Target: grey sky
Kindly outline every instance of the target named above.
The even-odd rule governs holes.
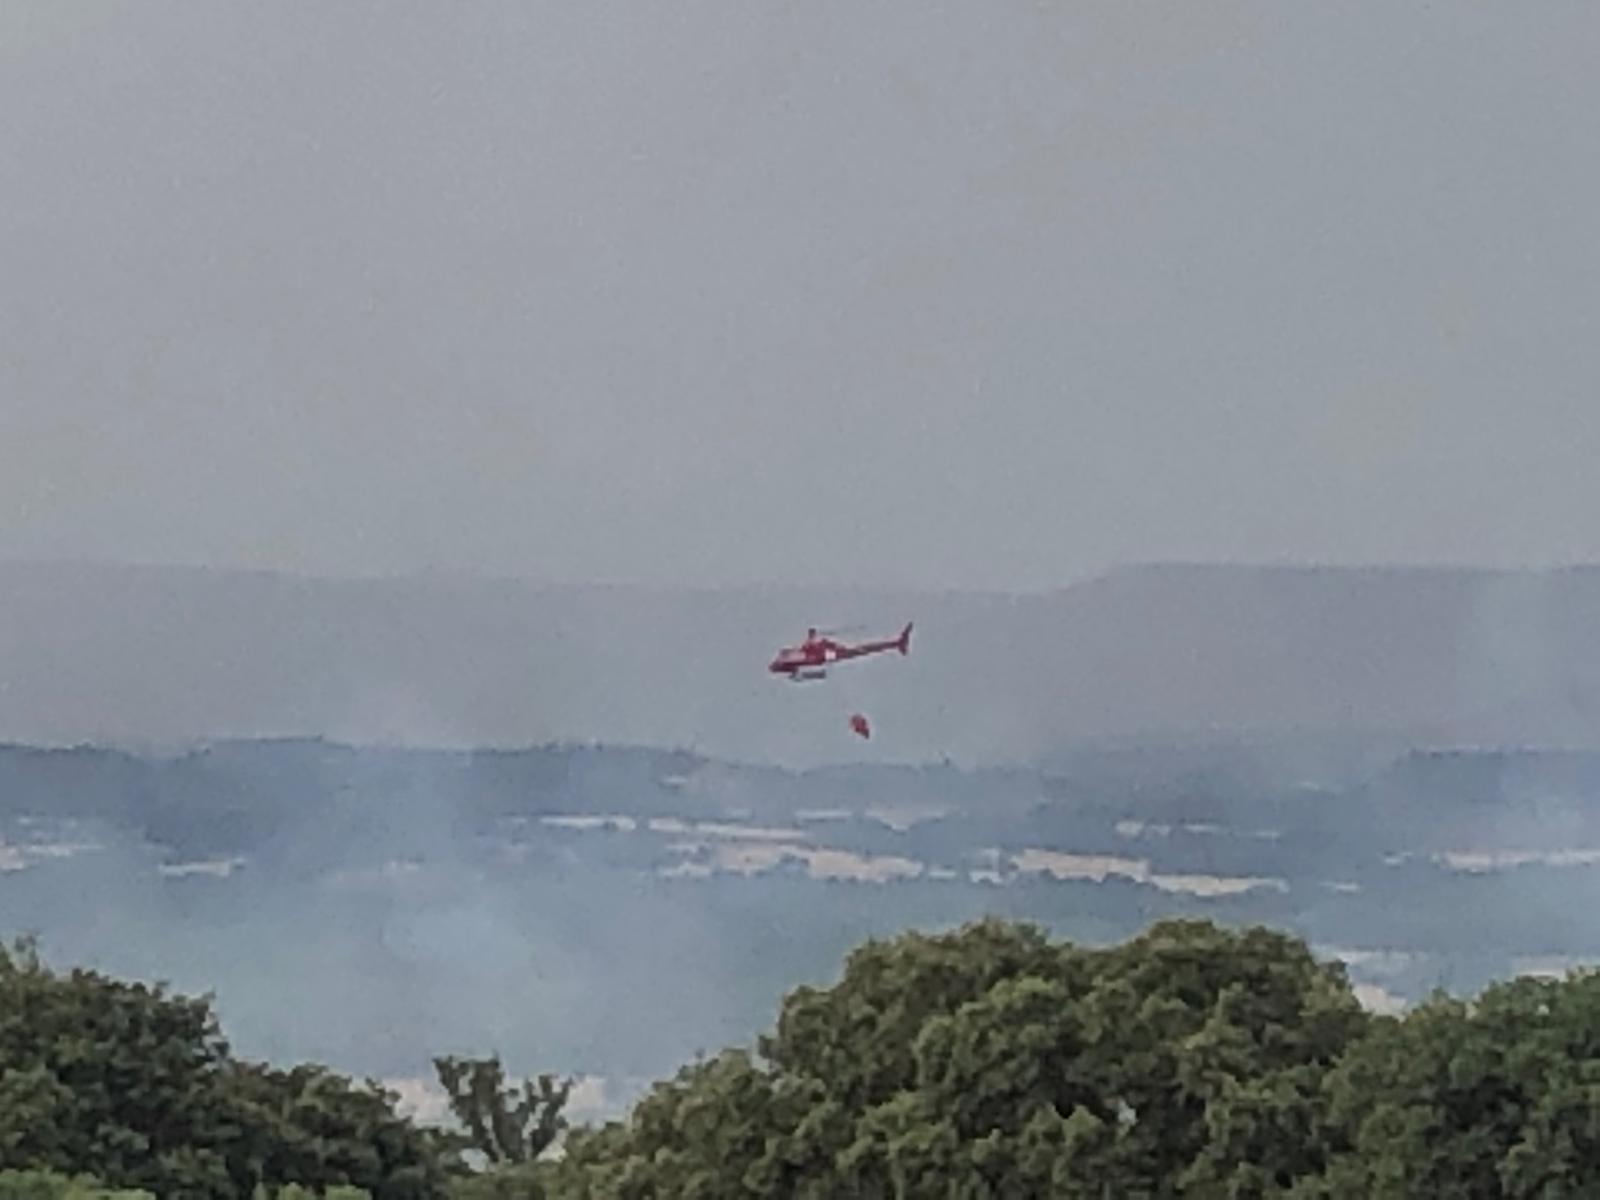
[[[439,568],[549,578],[718,583],[763,580],[1026,588],[1061,584],[1120,561],[1190,559],[1541,563],[1600,558],[1600,9],[1592,3],[1042,4],[272,3],[9,0],[0,10],[0,555],[256,564],[339,575]]]

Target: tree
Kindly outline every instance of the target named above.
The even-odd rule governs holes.
[[[85,1172],[112,1187],[204,1200],[228,1200],[251,1195],[257,1186],[362,1187],[376,1200],[430,1200],[443,1194],[454,1147],[433,1131],[419,1129],[396,1113],[398,1097],[371,1084],[363,1087],[318,1065],[284,1071],[236,1060],[218,1029],[209,998],[173,997],[160,986],[121,982],[84,969],[58,975],[43,964],[33,943],[25,939],[0,949],[0,1163],[73,1177]]]
[[[980,922],[941,936],[912,935],[867,945],[850,956],[838,985],[793,991],[758,1056],[735,1050],[691,1067],[645,1096],[626,1120],[569,1137],[566,1156],[545,1174],[551,1197],[639,1200],[660,1196],[899,1197],[1286,1196],[1297,1181],[1321,1174],[1329,1155],[1321,1082],[1367,1022],[1339,966],[1318,964],[1302,943],[1264,930],[1227,931],[1202,921],[1161,922],[1127,944],[1102,950],[1051,942],[1033,926]]]
[[[1359,1194],[1382,1200],[1406,1196],[1559,1198],[1600,1194],[1600,975],[1581,971],[1563,980],[1525,978],[1491,986],[1471,1003],[1440,994],[1401,1017],[1377,1020],[1371,1035],[1351,1051],[1326,1081],[1330,1118],[1345,1143],[1322,1182],[1303,1188],[1305,1197]]]
[[[369,1080],[361,1084],[318,1064],[301,1064],[285,1070],[258,1063],[233,1062],[221,1079],[218,1118],[230,1131],[221,1143],[231,1176],[244,1190],[257,1183],[278,1187],[296,1185],[318,1190],[348,1188],[364,1190],[375,1200],[430,1200],[441,1195],[455,1171],[456,1144],[442,1132],[418,1127],[397,1112],[398,1095]]]
[[[773,1088],[773,1079],[743,1051],[729,1050],[711,1059],[686,1066],[671,1080],[659,1083],[636,1104],[627,1121],[575,1132],[566,1142],[564,1158],[547,1169],[548,1189],[552,1196],[590,1200],[649,1200],[669,1196],[694,1196],[701,1200],[734,1200],[778,1194],[809,1197],[806,1191],[772,1192],[774,1174],[783,1176],[782,1150],[774,1143],[802,1117],[804,1107],[785,1114]]]
[[[468,1175],[450,1183],[448,1194],[450,1200],[545,1200],[547,1193],[543,1181],[545,1173],[541,1164],[502,1167]]]
[[[853,1110],[883,1102],[915,1083],[914,1040],[926,1021],[982,996],[999,981],[1024,975],[1046,978],[1070,974],[1077,966],[1069,950],[1053,945],[1036,927],[991,920],[973,923],[950,935],[931,936],[913,932],[888,940],[871,939],[848,956],[841,981],[832,988],[798,987],[784,999],[774,1033],[760,1040],[760,1053],[781,1073],[820,1082],[829,1095]]]
[[[163,988],[120,982],[83,969],[59,977],[44,966],[31,939],[19,939],[8,949],[0,945],[0,1153],[7,1164],[74,1175],[86,1171],[114,1186],[201,1197],[231,1197],[233,1192],[219,1145],[215,1114],[216,1084],[228,1052],[206,999],[167,996]]]
[[[571,1092],[572,1081],[557,1082],[551,1074],[540,1075],[537,1082],[524,1080],[519,1091],[504,1087],[504,1069],[497,1056],[486,1059],[435,1057],[434,1064],[441,1083],[448,1095],[451,1109],[465,1127],[472,1147],[482,1153],[492,1165],[532,1163],[546,1151],[568,1125],[561,1112]]]
[[[123,1191],[107,1189],[99,1180],[83,1175],[70,1177],[56,1172],[32,1170],[0,1170],[0,1200],[157,1200],[152,1193],[144,1191]]]
[[[1075,1070],[1114,1113],[1116,1133],[1102,1168],[1139,1179],[1141,1187],[1244,1197],[1283,1194],[1297,1179],[1320,1172],[1330,1151],[1322,1124],[1321,1082],[1371,1021],[1353,995],[1341,963],[1319,963],[1299,940],[1262,928],[1231,932],[1206,921],[1162,921],[1123,945],[1094,953],[1093,985],[1077,1006],[1087,1043]]]

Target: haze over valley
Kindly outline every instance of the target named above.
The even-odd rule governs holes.
[[[649,1082],[770,1030],[783,996],[837,977],[864,938],[950,928],[989,914],[1121,945],[1169,915],[1254,930],[1241,938],[1193,929],[1122,955],[960,946],[959,988],[944,979],[944,943],[873,983],[880,1039],[853,994],[807,1011],[758,1158],[733,1182],[723,1132],[590,1142],[594,1175],[519,1162],[434,1187],[399,1158],[368,1177],[373,1200],[676,1193],[879,1194],[851,1171],[932,1193],[1036,1194],[1038,1181],[1120,1176],[1127,1194],[1277,1194],[1295,1179],[1365,1195],[1334,1162],[1350,1150],[1374,1180],[1450,1156],[1388,1141],[1430,1126],[1405,1105],[1456,1105],[1449,1023],[1362,1015],[1600,961],[1600,6],[1449,5],[576,5],[8,0],[0,5],[0,939],[35,932],[61,1001],[0,1039],[0,1153],[212,1200],[347,1182],[381,1137],[353,1100],[351,1132],[305,1138],[273,1105],[300,1103],[303,1076],[217,1075],[247,1121],[182,1085],[192,1128],[134,1163],[178,1118],[78,1082],[81,1038],[106,1079],[125,1079],[113,991],[69,975],[90,968],[211,993],[228,1040],[245,1056],[391,1081],[429,1119],[444,1113],[433,1057],[580,1080],[568,1116],[616,1113]],[[1593,1062],[1529,1083],[1556,1038],[1488,1032],[1526,1077],[1526,1123],[1463,1119],[1459,1159],[1526,1190],[1585,1179]],[[787,683],[768,669],[814,627],[844,641],[893,638],[911,622],[910,649],[837,662],[818,682]],[[1453,1070],[1385,1092],[1399,1108],[1366,1112],[1366,1071],[1385,1045],[1424,1045]],[[1600,988],[1575,982],[1569,1027],[1600,1046]],[[1258,924],[1305,938],[1357,994]],[[710,1080],[737,1118],[748,1094],[738,1071]],[[528,1142],[555,1146],[553,1090]]]
[[[583,1100],[604,1111],[699,1050],[749,1040],[798,980],[825,980],[859,939],[1001,913],[1099,944],[1131,935],[1157,916],[1187,913],[1290,928],[1349,965],[1366,1003],[1387,1012],[1439,985],[1462,988],[1519,970],[1558,971],[1600,956],[1582,913],[1600,889],[1600,751],[1583,722],[1595,667],[1578,634],[1600,591],[1596,574],[1151,568],[1048,595],[787,597],[538,588],[462,581],[341,582],[145,569],[8,566],[0,820],[0,896],[8,928],[36,930],[53,956],[216,994],[240,1050],[397,1079],[430,1112],[428,1054],[498,1050],[516,1069],[568,1071],[587,1080]],[[764,675],[766,655],[805,603],[919,623],[912,655],[854,664],[883,744],[852,738],[833,681],[795,686]]]

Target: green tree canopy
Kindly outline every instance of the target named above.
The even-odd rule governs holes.
[[[163,988],[116,981],[83,969],[59,976],[44,966],[33,943],[25,939],[0,950],[0,1163],[76,1175],[84,1171],[119,1187],[145,1188],[163,1194],[181,1188],[202,1196],[231,1194],[217,1120],[217,1082],[228,1052],[206,1000],[165,995]]]
[[[758,1055],[733,1051],[690,1067],[643,1098],[627,1120],[571,1137],[566,1158],[547,1172],[553,1195],[634,1200],[671,1195],[800,1197],[1284,1195],[1297,1180],[1321,1173],[1329,1150],[1321,1115],[1323,1078],[1367,1022],[1339,966],[1317,963],[1301,942],[1263,930],[1229,932],[1205,922],[1172,920],[1110,950],[1053,943],[1034,927],[983,921],[943,936],[910,935],[865,946],[850,957],[838,985],[792,992]]]
[[[87,1173],[112,1188],[144,1189],[157,1195],[231,1200],[251,1196],[256,1186],[362,1187],[377,1200],[425,1200],[442,1194],[450,1163],[448,1141],[403,1119],[394,1110],[398,1098],[372,1085],[359,1086],[321,1067],[305,1066],[284,1071],[236,1060],[220,1034],[209,997],[192,998],[78,969],[60,975],[45,966],[30,940],[0,947],[0,1165],[73,1176]]]
[[[1346,1197],[1553,1200],[1600,1194],[1600,973],[1493,985],[1471,1002],[1440,995],[1399,1018],[1364,1014],[1338,965],[1318,963],[1300,940],[1259,928],[1230,931],[1205,921],[1163,921],[1122,945],[1098,948],[1051,940],[1033,926],[988,921],[949,932],[869,942],[849,956],[837,984],[795,988],[757,1045],[694,1062],[655,1086],[624,1119],[571,1131],[556,1156],[568,1086],[547,1075],[509,1088],[497,1060],[436,1059],[465,1134],[422,1129],[397,1113],[397,1096],[313,1063],[283,1069],[233,1058],[205,1000],[83,972],[52,973],[27,941],[0,948],[0,1200],[136,1200],[148,1196],[227,1200],[656,1200],[687,1195],[707,1200],[951,1197],[955,1200],[1036,1196],[1324,1200]],[[468,1173],[458,1155],[468,1145],[482,1151],[492,1169]]]
[[[151,1192],[107,1189],[100,1181],[88,1176],[68,1176],[55,1172],[39,1170],[0,1170],[0,1200],[157,1200]]]
[[[1442,1198],[1509,1197],[1550,1200],[1600,1195],[1600,975],[1582,971],[1564,980],[1525,978],[1489,987],[1472,1003],[1439,995],[1400,1018],[1380,1018],[1370,1036],[1352,1050],[1327,1079],[1330,1119],[1345,1141],[1322,1187],[1304,1189],[1307,1196],[1364,1195],[1380,1200],[1423,1195]]]

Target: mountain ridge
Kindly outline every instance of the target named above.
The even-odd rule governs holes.
[[[33,744],[179,745],[205,739],[319,735],[350,742],[477,747],[568,741],[683,748],[715,758],[796,766],[844,762],[1030,763],[1074,745],[1180,737],[1367,736],[1425,744],[1600,746],[1600,569],[1584,565],[1537,571],[1489,568],[1155,563],[1125,567],[1049,593],[935,593],[733,587],[700,591],[433,576],[329,579],[268,571],[80,563],[0,564],[0,739]],[[910,658],[850,664],[820,686],[773,681],[763,669],[772,651],[809,625],[849,621],[889,628],[914,617],[919,637]],[[872,714],[875,738],[863,743],[844,724],[850,710]]]

